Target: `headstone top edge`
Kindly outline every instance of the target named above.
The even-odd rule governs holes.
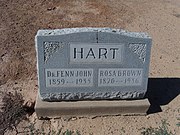
[[[102,32],[111,33],[118,34],[131,37],[140,38],[146,38],[151,39],[151,38],[147,33],[141,32],[129,32],[125,30],[121,29],[109,28],[106,27],[102,28],[86,27],[81,27],[83,28],[71,28],[55,29],[50,30],[52,29],[50,29],[38,30],[36,37],[39,36],[48,36],[59,35],[63,35],[75,33],[82,32]]]

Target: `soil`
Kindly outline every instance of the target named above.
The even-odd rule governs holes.
[[[118,135],[122,134],[129,135],[136,135],[141,134],[143,128],[157,128],[161,125],[163,120],[167,122],[168,130],[178,135],[180,134],[180,126],[176,125],[180,122],[180,35],[180,0],[142,0],[83,0],[60,0],[41,0],[37,1],[29,0],[0,0],[0,52],[0,92],[10,92],[15,93],[15,91],[22,94],[24,99],[24,104],[31,106],[35,101],[38,89],[37,78],[36,62],[35,45],[34,40],[36,33],[39,29],[50,29],[72,27],[108,27],[126,29],[124,30],[139,32],[146,32],[152,37],[153,41],[150,66],[148,91],[148,95],[151,106],[147,116],[111,116],[71,118],[63,118],[47,120],[38,120],[35,112],[31,115],[27,116],[29,120],[23,120],[12,130],[8,130],[4,133],[7,135],[22,134],[29,134],[36,131],[39,132],[51,133],[59,129],[63,132],[67,130],[76,131],[83,135],[88,135],[92,134],[97,135],[110,135],[108,134]],[[3,103],[0,100],[0,105]]]

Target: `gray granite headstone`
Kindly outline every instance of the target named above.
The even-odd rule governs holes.
[[[147,90],[148,74],[149,70],[150,54],[152,40],[147,34],[143,33],[128,32],[120,29],[102,28],[64,28],[66,29],[44,30],[38,30],[36,37],[37,65],[38,73],[39,93],[40,99],[47,101],[82,100],[117,99],[139,99],[143,98]]]

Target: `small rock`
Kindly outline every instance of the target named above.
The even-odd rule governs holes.
[[[23,106],[31,108],[35,106],[33,106],[34,102],[29,100],[26,102],[25,102]]]
[[[55,10],[57,8],[55,7],[51,7],[47,9],[48,11]]]
[[[35,111],[34,106],[35,108],[35,101],[28,100],[27,102],[24,102],[23,107],[27,113],[31,114],[30,115],[34,113]]]
[[[78,119],[76,117],[72,117],[71,120],[74,121]]]

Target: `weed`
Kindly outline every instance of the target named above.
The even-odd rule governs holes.
[[[179,121],[176,125],[179,127],[180,127],[180,123]],[[180,119],[180,114],[177,118],[178,122]],[[180,112],[180,109],[178,109],[178,112]]]
[[[26,119],[26,112],[24,108],[23,107],[24,99],[23,101],[23,96],[21,94],[16,92],[13,94],[9,92],[10,93],[2,93],[1,91],[2,97],[2,103],[3,103],[1,107],[0,116],[0,133],[3,134],[8,130],[11,130],[16,129],[16,133],[17,131],[16,127],[20,122],[21,120]]]
[[[47,134],[42,126],[41,129],[36,129],[35,127],[35,123],[30,123],[29,126],[24,127],[24,132],[20,132],[29,135],[80,135],[79,131],[77,131],[74,133],[75,132],[67,129],[64,133],[63,131],[63,134],[62,131],[61,133],[62,129],[57,130],[57,131],[53,129],[50,129],[48,133]]]
[[[35,123],[30,123],[28,126],[24,127],[24,131],[22,132],[18,132],[21,133],[25,134],[26,132],[26,135],[36,135],[40,134],[40,133],[39,129],[36,129],[35,127]],[[44,131],[42,130],[41,134],[44,135],[45,135]]]
[[[180,123],[179,121],[176,125],[179,127],[180,127]]]
[[[80,135],[80,133],[77,129],[76,134],[76,135]]]
[[[126,134],[124,133],[126,132],[123,126],[120,131],[120,135]]]
[[[179,127],[180,127],[180,123],[179,121],[176,125]],[[179,120],[180,120],[180,118],[176,119]]]
[[[143,135],[176,135],[174,134],[173,133],[168,131],[168,126],[169,124],[165,121],[167,120],[163,120],[162,123],[162,125],[160,127],[156,128],[151,128],[153,127],[147,128],[143,128],[143,131],[140,133]]]
[[[77,129],[75,134],[74,133],[74,132],[67,129],[62,135],[76,135],[80,135],[79,131]]]
[[[74,132],[67,129],[63,134],[64,135],[72,135],[73,133]]]

